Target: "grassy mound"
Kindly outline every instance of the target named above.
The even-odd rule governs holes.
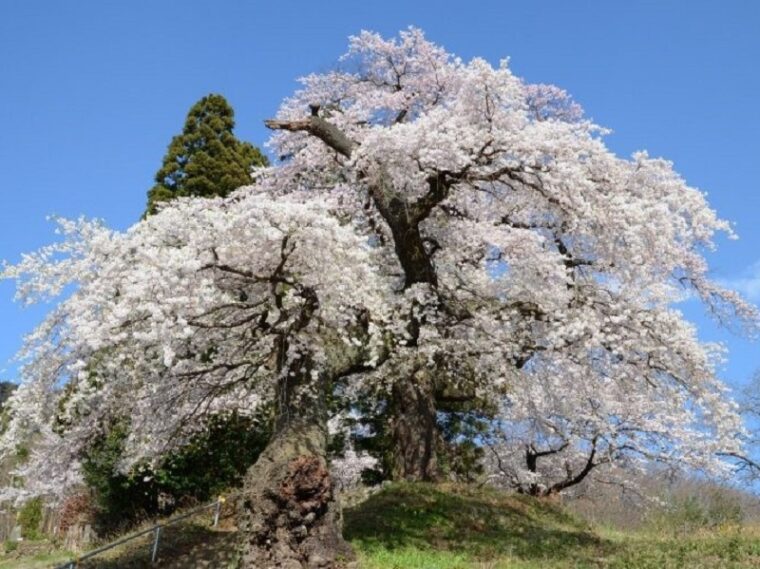
[[[364,565],[370,568],[431,568],[490,567],[489,562],[542,562],[538,566],[545,567],[547,562],[562,562],[572,567],[584,561],[605,555],[610,546],[593,533],[587,525],[550,503],[486,488],[402,484],[388,487],[345,515],[345,535],[361,553]]]
[[[345,513],[345,534],[357,550],[363,569],[566,569],[595,568],[626,569],[715,569],[760,567],[760,532],[744,527],[687,536],[675,534],[625,534],[597,530],[566,512],[559,506],[542,500],[469,486],[438,486],[419,484],[396,484],[388,487],[365,502]]]

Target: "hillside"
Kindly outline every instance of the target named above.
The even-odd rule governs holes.
[[[578,561],[588,561],[604,555],[607,545],[584,524],[550,503],[484,488],[457,486],[397,485],[380,492],[358,507],[346,512],[346,535],[360,552],[364,568],[412,567],[417,568],[511,567],[516,566],[532,567],[531,563],[540,561],[537,567],[560,561],[571,568]]]
[[[363,569],[569,569],[584,568],[657,569],[677,568],[704,569],[748,568],[760,566],[760,530],[745,528],[724,530],[689,536],[677,535],[620,534],[591,527],[554,504],[529,497],[505,493],[485,488],[418,485],[396,485],[385,490],[346,514],[346,534],[360,553]]]
[[[728,528],[701,533],[622,534],[591,527],[552,503],[484,488],[469,486],[395,484],[384,489],[363,503],[345,511],[345,533],[357,551],[362,569],[567,569],[594,568],[625,569],[740,569],[760,566],[760,528]],[[159,568],[211,567],[221,569],[234,567],[234,527],[218,531],[209,530],[206,519],[197,519],[167,533],[161,549]],[[148,567],[146,543],[139,543],[122,548],[96,563],[82,564],[89,569],[116,569]],[[0,560],[0,569],[49,567],[52,558],[49,554],[38,562],[28,558]]]

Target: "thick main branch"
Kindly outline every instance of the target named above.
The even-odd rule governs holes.
[[[265,121],[265,126],[273,130],[284,130],[293,132],[304,131],[320,139],[329,147],[346,157],[350,157],[356,145],[336,126],[329,122],[318,116],[311,116],[307,118],[298,120],[281,120],[273,119]]]
[[[418,283],[426,283],[437,287],[437,278],[430,254],[425,247],[419,225],[429,214],[431,210],[447,196],[451,181],[446,173],[429,176],[428,182],[429,188],[425,195],[415,202],[409,202],[402,196],[378,184],[369,188],[373,203],[391,230],[398,259],[405,273],[405,288]],[[349,158],[357,146],[340,128],[315,114],[311,116],[295,120],[268,120],[264,122],[269,129],[296,132],[306,132],[318,138],[330,148]]]

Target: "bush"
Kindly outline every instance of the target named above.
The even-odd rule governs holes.
[[[746,522],[756,525],[760,520],[760,500],[752,493],[714,480],[678,475],[654,469],[648,472],[630,473],[627,477],[627,486],[610,485],[591,476],[564,496],[568,508],[593,523],[621,530],[650,529],[656,531],[695,527],[713,528],[739,525]]]
[[[710,489],[706,492],[673,498],[670,504],[655,519],[655,528],[673,531],[677,533],[689,533],[696,530],[709,528],[711,529],[741,524],[743,520],[743,510],[739,498],[728,490],[717,487]]]
[[[707,512],[708,519],[711,526],[716,527],[736,525],[740,525],[744,520],[744,513],[741,501],[738,495],[718,488],[714,488],[708,495]]]
[[[18,523],[21,527],[22,534],[25,538],[34,540],[42,537],[40,529],[41,529],[43,506],[41,498],[35,498],[25,503],[19,512],[17,518]]]
[[[83,523],[90,523],[94,520],[95,512],[89,493],[78,493],[67,496],[61,505],[58,511],[58,530],[60,534],[65,536],[69,529],[73,526]]]
[[[179,506],[187,503],[207,501],[229,488],[239,486],[247,469],[254,462],[269,440],[270,423],[269,410],[263,410],[258,416],[252,417],[231,414],[213,418],[202,431],[183,448],[170,455],[156,468],[140,467],[129,473],[120,473],[119,468],[127,435],[127,425],[113,424],[107,434],[93,445],[83,461],[84,480],[94,495],[95,507],[94,521],[97,532],[102,535],[125,529],[145,518],[169,514]]]
[[[709,526],[709,519],[706,510],[696,496],[688,496],[688,497],[676,500],[662,515],[661,526],[667,528],[671,528],[677,532],[686,533]]]

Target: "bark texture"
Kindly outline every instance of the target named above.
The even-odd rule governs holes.
[[[342,520],[327,462],[328,421],[328,400],[335,378],[350,371],[362,361],[363,353],[358,349],[346,349],[344,344],[326,332],[319,336],[328,358],[328,365],[318,368],[307,353],[287,364],[288,335],[280,336],[274,355],[277,362],[278,380],[275,395],[275,418],[273,438],[257,461],[246,474],[239,518],[241,541],[241,569],[334,569],[354,567],[352,549],[342,536]],[[295,334],[306,328],[320,305],[313,291],[306,289],[300,293],[305,302],[289,333]],[[359,337],[367,328],[367,321],[361,318],[355,332]]]
[[[288,377],[282,380],[278,396],[279,407],[276,422],[276,433],[258,460],[248,471],[244,484],[245,495],[241,505],[242,569],[326,569],[354,567],[352,550],[341,534],[341,514],[333,492],[333,485],[326,459],[327,431],[327,392],[330,382],[322,378],[315,383],[307,372],[303,377]]]
[[[435,481],[438,477],[437,449],[438,431],[434,391],[431,379],[426,371],[420,371],[407,381],[399,381],[393,386],[391,396],[391,437],[393,442],[392,475],[393,480],[422,481]]]

